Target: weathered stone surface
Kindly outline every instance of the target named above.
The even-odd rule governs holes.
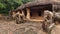
[[[2,29],[1,34],[8,34],[10,32],[7,30],[3,30]]]
[[[24,26],[23,28],[16,29],[13,33],[16,34],[23,34],[25,30]]]
[[[51,34],[60,34],[60,25],[56,25],[54,29],[52,30]]]
[[[28,30],[23,34],[36,34],[38,33],[32,30],[34,29],[30,29]]]
[[[45,34],[47,33],[43,31],[41,25],[43,25],[39,22],[40,23],[36,22],[29,22],[18,24],[17,24],[13,21],[2,21],[1,19],[0,24],[0,34]],[[60,34],[60,25],[56,25],[55,28],[54,27],[51,33],[52,34]]]

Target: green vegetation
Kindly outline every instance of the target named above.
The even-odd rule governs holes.
[[[8,14],[9,11],[15,9],[19,6],[28,2],[33,1],[31,0],[0,0],[0,14]]]

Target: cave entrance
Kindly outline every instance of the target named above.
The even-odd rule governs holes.
[[[30,7],[30,17],[31,19],[35,19],[42,20],[43,19],[44,11],[45,10],[53,11],[52,10],[52,4],[48,4],[46,5],[41,5]]]

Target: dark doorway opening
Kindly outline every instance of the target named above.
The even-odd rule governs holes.
[[[44,14],[44,10],[47,10],[52,11],[52,4],[49,4],[45,5],[41,5],[30,7],[30,16],[33,17],[39,17],[43,15]]]
[[[52,4],[49,4],[45,5],[41,5],[30,7],[29,6],[30,10],[30,18],[36,19],[34,18],[39,19],[40,19],[40,16],[41,18],[44,14],[44,10],[47,10],[52,11]]]

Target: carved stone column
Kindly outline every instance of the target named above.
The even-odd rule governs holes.
[[[30,9],[26,8],[27,12],[27,14],[26,18],[29,19],[30,19]]]

